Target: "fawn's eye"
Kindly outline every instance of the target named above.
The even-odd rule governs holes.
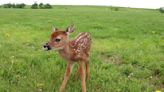
[[[61,39],[57,38],[56,40],[55,38],[55,42],[60,42]]]

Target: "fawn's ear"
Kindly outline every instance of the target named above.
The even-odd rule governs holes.
[[[75,27],[76,26],[73,25],[69,26],[66,30],[67,34],[71,33],[75,31]]]
[[[52,32],[53,32],[57,31],[57,27],[56,29],[53,25],[52,28]]]

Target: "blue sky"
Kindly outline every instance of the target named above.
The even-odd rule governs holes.
[[[22,3],[29,4],[29,5],[35,2],[41,3],[39,2],[46,3],[47,3],[59,5],[93,5],[108,6],[112,6],[110,5],[115,6],[127,7],[142,8],[149,8],[156,9],[154,8],[164,7],[164,0],[0,0],[0,4],[9,3]]]

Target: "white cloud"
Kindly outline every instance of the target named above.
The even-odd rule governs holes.
[[[129,7],[144,8],[155,8],[164,7],[164,0],[0,0],[0,4],[9,3],[22,3],[31,4],[35,2],[41,3],[39,2],[46,3],[54,4],[63,5],[105,5],[110,6],[108,5],[117,6]]]

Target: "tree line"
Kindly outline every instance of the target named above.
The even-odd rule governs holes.
[[[26,5],[23,3],[19,4],[15,4],[7,3],[8,4],[3,4],[3,8],[24,8]]]
[[[40,9],[38,8],[43,9],[49,9],[53,7],[51,5],[47,3],[47,4],[40,3],[40,4],[35,3],[33,4],[32,4],[31,8],[34,9]]]
[[[42,4],[44,3],[37,4],[36,2],[30,6],[32,7],[30,8],[35,9],[48,9],[52,8],[52,5],[51,5],[47,3],[48,4]],[[8,4],[4,4],[0,7],[7,8],[25,8],[26,4],[22,3],[18,4],[6,3]]]

